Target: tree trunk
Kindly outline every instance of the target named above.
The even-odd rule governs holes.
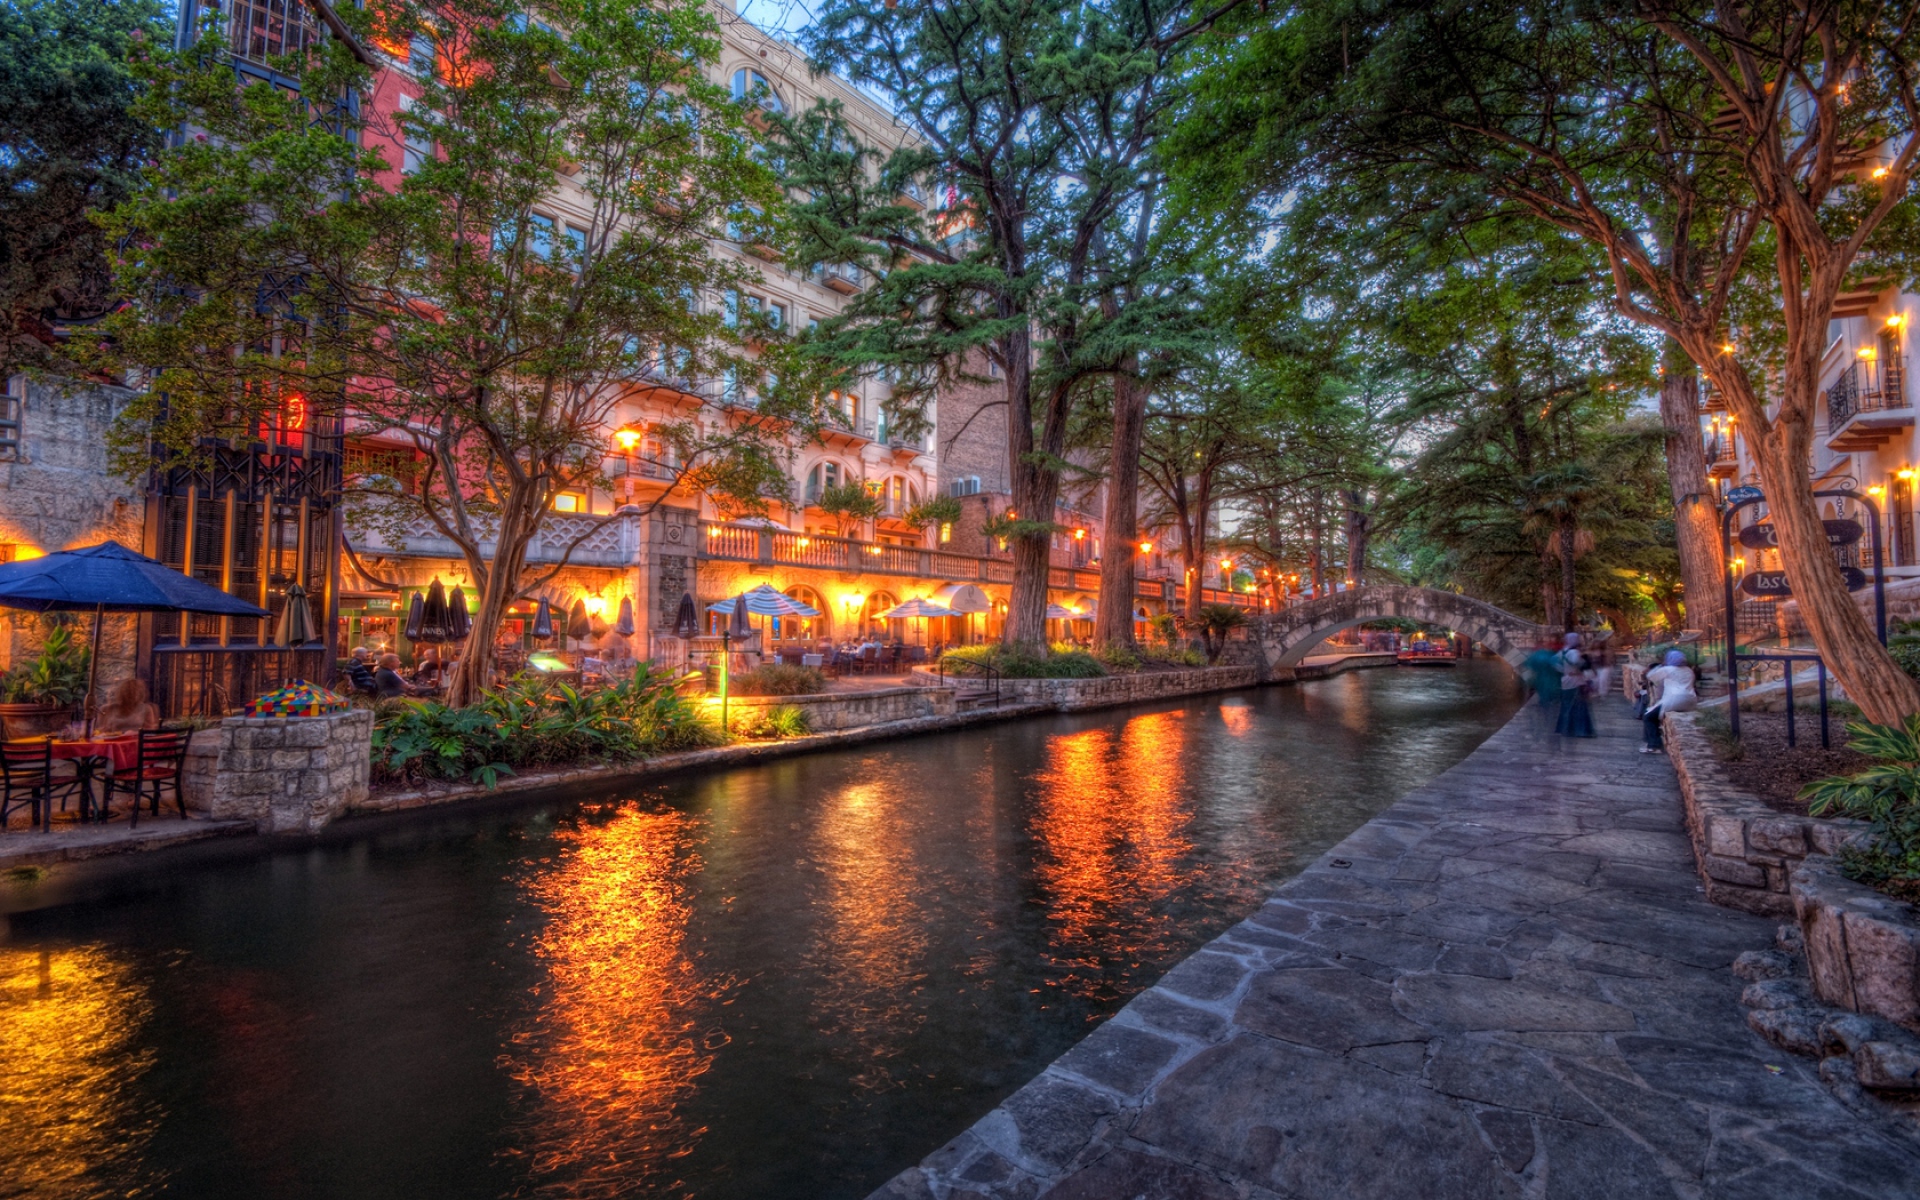
[[[1030,336],[1022,329],[1010,334],[1007,347],[1008,443],[1014,513],[1019,521],[1051,521],[1058,490],[1058,474],[1035,460]],[[1045,533],[1010,537],[1014,574],[1002,643],[1005,648],[1038,658],[1047,652],[1045,620],[1050,566],[1050,539]]]
[[[509,499],[501,515],[495,554],[490,562],[475,560],[476,556],[469,554],[469,568],[475,580],[486,580],[476,597],[476,607],[470,618],[470,632],[460,655],[459,669],[450,681],[445,702],[451,707],[465,707],[478,701],[489,686],[498,635],[508,610],[518,596],[527,547],[537,527],[537,521],[529,522],[517,516],[521,506]]]
[[[1576,613],[1577,607],[1575,594],[1577,547],[1577,532],[1574,520],[1570,515],[1564,515],[1559,519],[1558,532],[1558,548],[1563,630],[1572,632],[1577,624]]]
[[[1134,549],[1137,536],[1138,501],[1146,403],[1150,389],[1132,372],[1124,369],[1113,376],[1113,436],[1110,454],[1102,547],[1101,575],[1094,636],[1095,646],[1129,648],[1135,646],[1133,613],[1136,590]]]
[[[1920,687],[1895,663],[1879,640],[1874,626],[1846,590],[1807,479],[1811,433],[1806,423],[1780,423],[1764,437],[1748,439],[1761,475],[1782,560],[1799,611],[1823,659],[1841,681],[1848,695],[1873,723],[1894,724],[1920,708]]]
[[[1723,590],[1724,564],[1719,517],[1707,473],[1699,421],[1697,369],[1681,348],[1669,339],[1665,356],[1665,373],[1660,393],[1660,412],[1664,429],[1667,470],[1674,508],[1679,562],[1688,622],[1692,628],[1706,630],[1710,640],[1727,629]]]
[[[1346,489],[1343,493],[1345,504],[1345,532],[1347,555],[1347,576],[1355,586],[1362,585],[1368,555],[1373,516],[1366,510],[1366,498],[1359,489]]]
[[[1324,595],[1324,584],[1325,578],[1321,498],[1317,491],[1312,497],[1312,547],[1310,557],[1310,574],[1313,596],[1317,599]]]

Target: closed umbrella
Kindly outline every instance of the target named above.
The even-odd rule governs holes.
[[[276,631],[275,644],[284,647],[300,646],[318,640],[318,633],[312,618],[310,605],[304,588],[297,581],[289,587],[286,594],[286,606]]]
[[[411,642],[420,638],[424,614],[424,597],[416,591],[411,597],[408,614],[403,630],[403,636]]]
[[[444,643],[453,640],[448,603],[444,586],[436,577],[431,584],[423,604],[419,631],[412,636],[412,640],[432,644]]]
[[[448,624],[451,640],[460,641],[467,638],[471,631],[471,619],[464,592],[460,587],[456,586],[451,593],[448,602],[449,619]]]
[[[692,596],[684,592],[677,610],[674,628],[675,635],[684,639],[689,639],[698,635],[699,623],[696,606]]]
[[[636,633],[635,617],[631,597],[623,597],[620,604],[617,620],[615,626],[615,632],[621,637],[631,637]]]
[[[548,640],[554,636],[554,628],[552,614],[547,600],[543,597],[539,601],[530,635],[537,640]]]
[[[102,619],[107,612],[194,612],[218,615],[266,617],[271,613],[108,540],[98,545],[54,553],[28,561],[0,564],[0,605],[40,612],[93,610],[92,650],[89,663],[87,732],[90,736]]]
[[[735,598],[732,608],[727,632],[734,637],[748,637],[753,633],[749,619],[749,604],[745,594]]]
[[[570,611],[567,623],[567,636],[576,639],[585,639],[592,635],[591,623],[583,599],[576,599]]]

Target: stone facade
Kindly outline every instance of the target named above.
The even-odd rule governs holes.
[[[806,695],[759,697],[734,697],[729,699],[729,721],[736,723],[772,709],[783,707],[799,707],[806,715],[812,732],[838,731],[892,722],[954,715],[956,708],[955,694],[950,688],[906,687],[854,694],[825,693]]]
[[[39,383],[18,376],[9,384],[8,397],[17,403],[19,419],[18,444],[0,450],[0,560],[116,540],[134,550],[143,550],[143,494],[109,472],[107,432],[132,395],[124,389],[91,383]],[[110,616],[103,627],[100,690],[107,692],[133,668],[137,617]],[[0,672],[37,652],[46,624],[38,614],[0,610]]]
[[[315,717],[229,717],[221,723],[220,749],[210,808],[212,818],[253,820],[259,832],[271,834],[313,834],[347,811],[364,803],[368,795],[373,714],[370,710],[358,709]]]
[[[1791,874],[1791,900],[1802,934],[1813,993],[1828,1004],[1892,1021],[1920,1033],[1920,925],[1913,906],[1843,877],[1831,858],[1815,857],[1799,865]]]
[[[1866,823],[1845,818],[1813,818],[1776,811],[1730,782],[1692,712],[1666,715],[1663,723],[1665,744],[1676,769],[1696,859],[1708,897],[1717,903],[1761,915],[1787,915],[1794,910],[1789,888],[1792,870],[1812,854],[1830,854],[1867,829]]]
[[[1457,630],[1486,645],[1516,669],[1539,641],[1553,635],[1551,630],[1478,600],[1436,589],[1396,585],[1373,585],[1355,588],[1299,604],[1257,620],[1254,634],[1264,645],[1269,670],[1289,670],[1328,636],[1348,628],[1388,617],[1409,619]]]
[[[1066,713],[1253,686],[1262,680],[1257,666],[1220,666],[1209,668],[1139,672],[1088,679],[1005,679],[1000,682],[1002,698],[1005,703],[1046,704]]]

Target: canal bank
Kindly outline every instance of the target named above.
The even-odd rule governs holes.
[[[1511,1196],[1911,1197],[1920,1169],[1913,1122],[1881,1121],[1843,1108],[1808,1061],[1778,1051],[1747,1028],[1733,959],[1772,944],[1773,922],[1710,905],[1701,892],[1671,764],[1636,752],[1636,726],[1622,701],[1597,705],[1597,739],[1552,739],[1523,711],[1460,764],[1382,812],[1278,890],[1264,907],[1180,964],[979,1122],[874,1194],[874,1200],[1071,1200],[1133,1196],[1469,1199]]]

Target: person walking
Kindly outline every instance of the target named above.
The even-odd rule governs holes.
[[[1648,704],[1643,716],[1644,743],[1641,753],[1664,753],[1661,717],[1666,713],[1688,711],[1697,708],[1699,702],[1695,670],[1680,650],[1672,649],[1666,653],[1663,663],[1649,671],[1646,677]]]
[[[1553,727],[1559,703],[1561,684],[1561,674],[1559,658],[1551,642],[1542,640],[1522,663],[1523,678],[1538,700],[1539,725],[1543,731]]]
[[[1582,648],[1583,638],[1578,632],[1569,632],[1565,638],[1565,648],[1559,656],[1561,673],[1559,715],[1555,732],[1561,736],[1587,738],[1595,736],[1587,694],[1592,681],[1591,663]]]

